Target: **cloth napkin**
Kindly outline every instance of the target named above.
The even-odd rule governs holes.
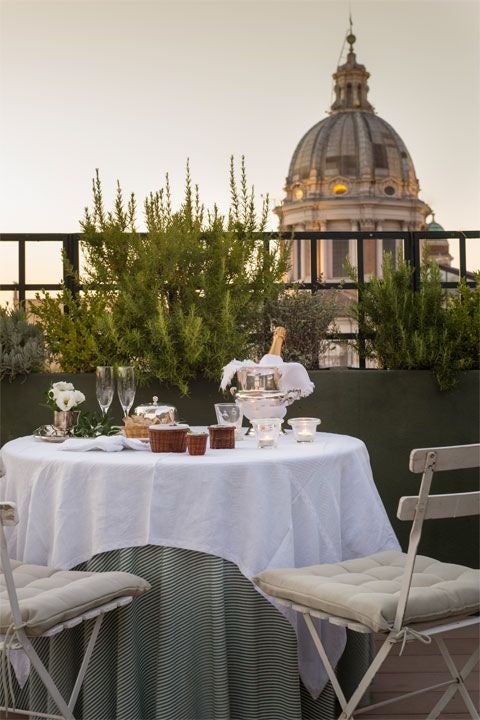
[[[262,357],[258,364],[250,360],[245,360],[239,361],[235,359],[224,367],[220,389],[225,390],[238,370],[245,367],[276,366],[280,373],[279,388],[282,392],[287,392],[293,390],[300,390],[300,397],[305,397],[311,394],[314,389],[314,384],[310,379],[307,371],[302,364],[296,362],[284,363],[280,356],[268,354]]]
[[[133,438],[128,438],[123,435],[116,435],[112,436],[99,436],[95,438],[72,438],[65,441],[58,449],[61,450],[83,452],[93,450],[99,450],[107,452],[117,452],[125,449],[138,450],[149,450],[149,445],[141,440]]]

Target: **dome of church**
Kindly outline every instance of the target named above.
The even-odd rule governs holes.
[[[285,186],[285,196],[274,211],[279,218],[281,231],[306,234],[293,240],[289,256],[290,268],[288,278],[294,281],[309,282],[314,268],[324,279],[337,281],[346,277],[345,261],[347,257],[354,266],[356,261],[356,247],[353,240],[343,234],[347,231],[380,234],[375,237],[363,237],[363,266],[366,276],[381,272],[384,251],[396,255],[402,242],[394,233],[425,230],[425,220],[433,211],[419,196],[419,185],[412,160],[403,140],[389,123],[377,115],[369,100],[368,73],[364,65],[358,63],[354,48],[355,39],[350,19],[350,31],[345,39],[349,46],[346,56],[333,74],[335,95],[328,116],[313,126],[298,143],[291,161]],[[448,259],[448,241],[435,239],[435,253],[444,265]],[[318,244],[307,242],[309,231],[323,233],[323,237],[316,238]],[[424,241],[431,250],[433,239]]]
[[[336,177],[351,178],[368,178],[372,182],[378,181],[383,184],[390,177],[415,196],[418,192],[418,185],[412,160],[404,143],[392,126],[371,111],[353,110],[337,111],[311,128],[300,141],[294,153],[290,166],[287,182],[303,181],[315,175],[317,180],[328,180]],[[385,184],[384,193],[394,195],[396,188]]]
[[[426,226],[426,230],[430,232],[434,231],[436,232],[440,232],[438,231],[444,232],[444,230],[443,226],[436,221],[434,212],[433,214],[432,212],[432,219]]]
[[[330,115],[313,126],[298,143],[292,158],[287,179],[287,186],[291,191],[291,200],[297,200],[307,196],[325,197],[329,195],[372,196],[399,198],[418,198],[419,187],[413,163],[405,144],[391,125],[377,115],[367,98],[369,74],[363,65],[358,63],[352,47],[356,37],[351,33],[347,38],[350,48],[346,63],[338,67],[333,76],[335,83],[335,100],[331,107]]]
[[[435,260],[441,266],[450,268],[453,257],[450,253],[448,239],[435,238],[422,241],[427,245],[429,257]],[[429,232],[445,232],[445,231],[442,225],[436,221],[434,212],[431,212],[432,217],[431,221],[427,224],[425,229]]]

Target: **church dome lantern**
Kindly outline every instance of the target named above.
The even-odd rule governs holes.
[[[337,183],[332,183],[332,178],[350,179],[350,193],[354,190],[357,195],[371,195],[374,188],[377,195],[391,197],[418,197],[419,187],[412,159],[403,141],[391,125],[376,114],[368,99],[368,73],[363,65],[358,63],[353,48],[355,37],[351,32],[347,37],[350,47],[346,63],[338,67],[333,76],[335,83],[335,99],[331,107],[330,116],[317,123],[303,136],[293,154],[287,178],[287,186],[301,182],[315,174],[317,181],[316,193],[328,196]],[[333,190],[334,195],[340,194]]]

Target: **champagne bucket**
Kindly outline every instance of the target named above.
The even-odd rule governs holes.
[[[235,393],[235,400],[248,420],[263,418],[283,418],[286,413],[286,408],[296,400],[300,395],[300,390],[292,390],[287,392],[271,391],[239,391]]]
[[[263,391],[265,392],[278,391],[281,374],[278,368],[274,366],[255,366],[251,367],[243,367],[237,371],[238,391]]]

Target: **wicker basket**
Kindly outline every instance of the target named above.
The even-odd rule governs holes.
[[[235,448],[235,425],[209,425],[210,447],[213,449],[231,449]]]
[[[151,425],[148,432],[152,452],[160,453],[165,452],[171,452],[182,453],[186,451],[188,426],[169,426],[158,424],[160,425]]]
[[[124,426],[124,433],[126,437],[132,438],[149,439],[149,427],[153,424],[151,420],[147,420],[137,416],[130,417],[128,416],[123,418]]]
[[[187,450],[190,455],[204,455],[206,451],[208,435],[208,433],[188,433],[187,436]]]

